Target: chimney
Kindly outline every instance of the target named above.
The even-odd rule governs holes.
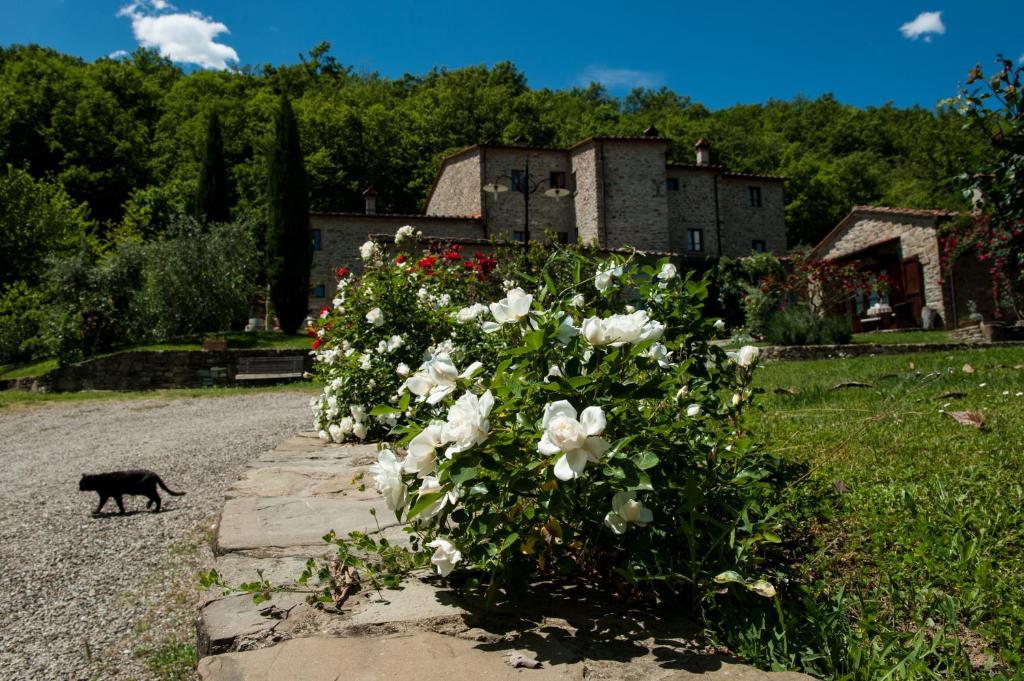
[[[706,166],[710,165],[710,141],[706,138],[702,137],[695,143],[696,155],[696,164],[700,166]]]
[[[365,204],[365,214],[370,215],[376,215],[377,213],[376,207],[377,193],[375,189],[370,185],[363,193]]]

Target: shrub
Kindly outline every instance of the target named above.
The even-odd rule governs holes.
[[[820,316],[807,305],[798,304],[788,306],[772,315],[768,321],[765,336],[769,342],[779,345],[811,345],[848,343],[852,337],[852,328],[848,318],[835,316]]]
[[[256,289],[258,254],[249,229],[239,224],[214,224],[204,229],[191,217],[179,216],[173,222],[167,236],[145,245],[145,281],[140,303],[152,325],[151,337],[161,340],[179,336],[241,328],[245,324]]]
[[[0,364],[27,361],[33,357],[32,340],[39,334],[39,312],[46,298],[39,289],[30,287],[25,281],[18,281],[4,287],[0,292]]]
[[[336,271],[339,285],[331,306],[325,306],[309,332],[316,337],[313,344],[318,379],[325,384],[321,395],[311,401],[315,426],[323,439],[337,441],[384,436],[397,421],[392,413],[368,413],[377,404],[398,404],[400,387],[428,356],[439,358],[433,366],[435,378],[445,384],[454,384],[447,372],[457,366],[466,368],[470,354],[494,357],[493,352],[482,352],[491,343],[475,321],[487,308],[473,305],[474,301],[491,296],[495,259],[480,253],[465,258],[458,246],[438,247],[414,257],[405,248],[417,238],[412,227],[403,227],[399,234],[398,254],[388,257],[378,245],[370,241],[363,245],[364,274],[356,278],[343,268]],[[411,398],[407,392],[402,407],[406,409]]]
[[[711,342],[721,325],[701,315],[707,286],[679,275],[668,261],[642,267],[621,258],[598,262],[596,276],[581,278],[585,257],[562,249],[552,264],[577,273],[567,291],[545,282],[530,293],[518,287],[504,292],[477,324],[485,337],[434,352],[388,401],[371,412],[394,419],[391,435],[402,439],[382,449],[372,472],[377,489],[414,536],[413,550],[429,558],[442,577],[459,570],[468,585],[484,588],[489,596],[522,594],[534,580],[556,577],[601,584],[603,590],[646,598],[667,597],[694,610],[730,587],[772,598],[775,592],[766,558],[779,539],[778,501],[782,484],[779,461],[758,449],[744,433],[744,413],[752,397],[751,380],[758,350],[749,346],[730,356]],[[353,325],[367,328],[360,311],[349,316]],[[396,359],[386,354],[375,361],[394,367]],[[337,540],[345,557],[350,556],[348,542]],[[440,311],[428,323],[439,323],[446,315]]]

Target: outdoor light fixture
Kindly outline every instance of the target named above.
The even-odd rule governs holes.
[[[524,174],[521,184],[524,201],[523,243],[528,244],[530,240],[529,221],[529,198],[531,194],[539,190],[546,184],[551,184],[551,178],[544,178],[533,182],[530,178],[530,166],[529,155],[527,155]],[[512,180],[512,175],[499,177],[495,181],[482,186],[483,191],[497,198],[499,194],[509,191]],[[551,186],[543,192],[544,196],[558,200],[564,197],[570,196],[572,192],[568,188]],[[503,184],[498,180],[507,179],[510,184]]]

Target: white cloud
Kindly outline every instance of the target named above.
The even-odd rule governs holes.
[[[925,42],[931,42],[933,34],[942,35],[946,32],[946,28],[942,21],[942,11],[934,11],[932,12],[922,12],[913,20],[902,25],[899,30],[905,38],[915,40],[922,36]]]
[[[577,84],[585,86],[591,83],[599,83],[610,88],[618,88],[622,87],[631,88],[648,88],[660,86],[664,81],[660,74],[638,70],[622,68],[611,68],[600,65],[587,66],[577,79]]]
[[[142,47],[156,48],[162,56],[176,62],[199,65],[204,68],[222,70],[228,68],[228,62],[238,62],[238,53],[231,47],[213,40],[219,35],[231,33],[225,25],[197,12],[182,12],[165,0],[138,0],[122,7],[117,15],[131,18],[133,35]]]
[[[108,58],[113,59],[120,59],[129,56],[129,52],[123,49],[119,49],[107,55]]]

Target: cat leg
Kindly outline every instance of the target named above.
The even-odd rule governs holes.
[[[93,513],[99,515],[103,507],[109,498],[108,496],[101,494],[99,504]]]
[[[155,504],[154,512],[160,512],[161,508],[161,498],[158,493],[154,490],[151,497],[147,507],[151,504]]]
[[[115,495],[114,498],[121,514],[125,514],[125,509],[123,504],[123,500],[121,495]]]

